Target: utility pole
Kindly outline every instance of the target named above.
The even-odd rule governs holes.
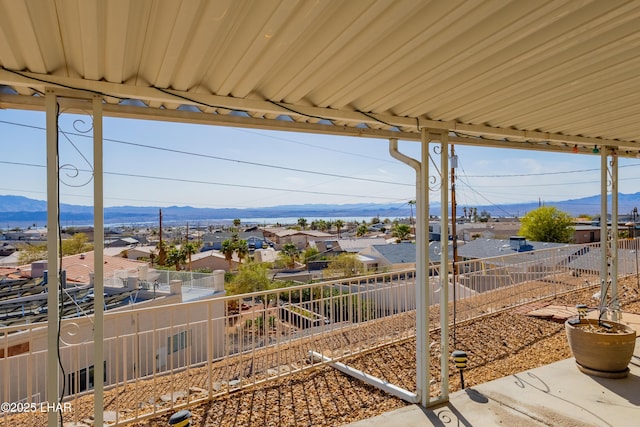
[[[164,248],[163,241],[162,218],[162,211],[163,210],[159,209],[159,240],[158,261],[158,265],[164,266],[166,262],[166,254]]]
[[[452,247],[453,251],[452,262],[452,272],[453,294],[453,345],[456,345],[456,273],[457,265],[456,267],[457,253],[457,233],[456,228],[457,216],[456,212],[457,208],[456,206],[455,177],[455,169],[457,166],[457,158],[455,154],[454,145],[451,144],[451,205],[452,213],[451,211],[452,225]]]

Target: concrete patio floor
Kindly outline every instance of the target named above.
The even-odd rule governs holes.
[[[587,375],[579,371],[573,358],[537,368],[452,393],[448,404],[428,409],[413,405],[383,414],[376,417],[350,424],[351,427],[403,426],[467,426],[471,427],[518,426],[552,426],[556,427],[579,426],[602,426],[623,427],[640,425],[640,348],[637,338],[634,355],[629,366],[631,373],[624,379],[605,379]]]

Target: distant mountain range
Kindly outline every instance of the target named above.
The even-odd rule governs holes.
[[[309,221],[322,218],[343,218],[366,217],[394,218],[415,216],[415,209],[406,204],[385,204],[363,203],[342,205],[330,204],[287,205],[268,207],[244,208],[196,208],[187,206],[151,207],[117,206],[105,208],[104,214],[105,224],[157,223],[160,208],[163,213],[163,221],[172,222],[188,222],[221,223],[238,217],[245,222],[260,218],[271,219],[304,217]],[[9,227],[22,227],[34,224],[41,226],[47,221],[46,201],[32,199],[20,196],[0,195],[0,228]],[[574,216],[581,214],[598,215],[600,208],[600,195],[577,199],[542,203],[549,206],[553,206]],[[73,225],[87,225],[93,223],[93,206],[61,204],[61,221],[64,226]],[[477,209],[478,213],[486,211],[493,217],[520,216],[539,206],[539,201],[526,203],[476,206],[469,206]],[[633,194],[619,194],[619,215],[627,214],[640,205],[640,193]],[[430,215],[440,215],[440,205],[431,205]],[[458,205],[458,215],[462,215],[465,205]]]

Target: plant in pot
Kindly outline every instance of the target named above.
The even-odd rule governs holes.
[[[625,324],[603,318],[608,309],[609,304],[605,303],[608,286],[601,293],[600,300],[599,315],[597,319],[586,318],[588,307],[583,304],[577,305],[578,317],[569,319],[564,323],[569,346],[575,358],[578,368],[584,373],[595,376],[609,378],[622,378],[627,376],[629,372],[628,365],[633,355],[636,339],[636,333],[634,329]]]

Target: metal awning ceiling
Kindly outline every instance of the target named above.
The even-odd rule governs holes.
[[[620,155],[636,156],[640,149],[640,1],[522,1],[324,0],[320,1],[154,0],[0,0],[0,108],[42,109],[45,87],[63,88],[72,98],[78,89],[100,94],[106,100],[104,111],[107,115],[278,129],[418,140],[421,127],[452,130],[450,142],[559,151],[571,150],[575,145],[586,154],[595,146],[617,147]]]

